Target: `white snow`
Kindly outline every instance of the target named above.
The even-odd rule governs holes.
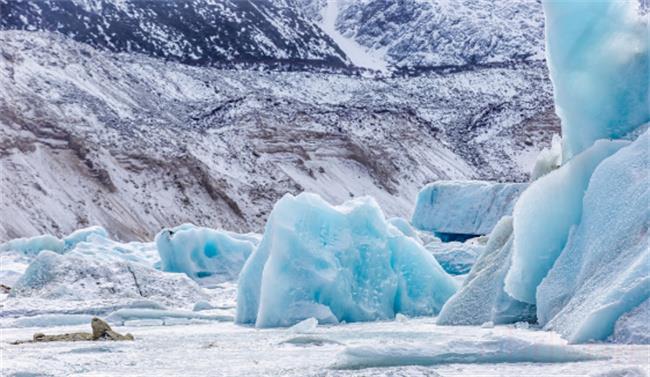
[[[354,39],[343,36],[336,28],[336,22],[338,14],[339,0],[326,0],[326,5],[321,11],[321,15],[322,19],[321,26],[324,32],[328,34],[347,56],[352,62],[356,66],[384,72],[388,72],[388,66],[386,62],[381,56],[380,52],[371,50],[360,45]]]

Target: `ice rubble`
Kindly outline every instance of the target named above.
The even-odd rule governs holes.
[[[587,149],[599,138],[620,138],[644,123],[650,121],[650,80],[648,24],[647,17],[640,14],[637,1],[604,0],[600,1],[545,1],[547,61],[554,90],[556,112],[562,120],[563,150],[565,161]]]
[[[166,273],[135,263],[123,261],[108,261],[81,254],[69,253],[61,255],[51,251],[42,251],[29,266],[10,292],[10,298],[36,298],[50,300],[65,300],[78,301],[115,303],[116,301],[148,299],[168,305],[177,307],[190,305],[197,301],[207,299],[206,295],[196,283],[183,275]]]
[[[423,242],[418,233],[411,225],[406,219],[399,217],[392,217],[386,221],[392,225],[402,232],[404,235],[412,238],[420,243],[424,243]]]
[[[506,216],[499,221],[490,235],[484,250],[460,288],[444,305],[437,319],[437,323],[443,325],[480,325],[487,322],[498,324],[535,320],[535,307],[531,305],[517,301],[503,291],[503,281],[510,264],[512,249],[512,217]]]
[[[162,230],[156,237],[155,241],[160,255],[162,271],[181,272],[196,280],[208,280],[212,283],[219,283],[225,281],[236,280],[242,267],[259,242],[259,236],[255,234],[240,234],[207,228],[199,227],[189,224],[184,224],[175,228]]]
[[[624,141],[614,141],[600,140],[591,147],[558,169],[551,172],[532,183],[517,201],[513,213],[513,248],[511,266],[505,278],[505,289],[508,294],[521,301],[534,304],[536,288],[549,271],[565,244],[571,227],[579,222],[582,209],[582,198],[589,182],[591,175],[600,162],[628,143]]]
[[[484,235],[489,233],[500,218],[511,213],[515,202],[521,193],[526,188],[526,184],[512,183],[499,183],[479,181],[439,181],[427,185],[419,192],[411,223],[415,228],[440,234]]]
[[[360,346],[348,347],[339,355],[334,367],[340,369],[353,369],[415,365],[427,366],[444,364],[509,363],[557,363],[596,360],[606,359],[606,357],[589,354],[577,349],[561,344],[547,344],[527,341],[519,338],[503,336],[478,340],[454,340],[439,344],[425,344],[398,346]]]
[[[33,237],[14,239],[0,245],[0,252],[9,251],[16,251],[28,256],[36,256],[41,250],[49,250],[59,253],[63,253],[74,248],[77,244],[88,240],[90,236],[97,235],[104,237],[108,237],[107,231],[103,228],[98,226],[91,227],[80,229],[61,239],[51,235],[41,235]]]
[[[312,316],[322,323],[329,323],[376,320],[393,318],[397,312],[412,315],[435,315],[456,289],[454,281],[418,242],[407,236],[386,221],[381,210],[373,199],[367,197],[351,200],[339,206],[332,206],[316,195],[304,193],[295,197],[288,194],[278,201],[269,217],[261,243],[246,263],[239,277],[236,322],[241,323],[253,323],[258,327],[289,326]]]
[[[650,297],[650,239],[648,233],[650,222],[650,155],[650,133],[646,132],[633,143],[602,162],[593,173],[584,197],[582,215],[567,244],[553,267],[537,289],[538,317],[541,324],[562,334],[572,342],[583,342],[591,340],[604,340],[613,333],[616,321],[623,314],[632,310]]]

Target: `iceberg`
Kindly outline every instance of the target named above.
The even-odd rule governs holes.
[[[78,243],[87,241],[90,236],[97,235],[104,237],[108,237],[108,232],[103,228],[98,226],[88,227],[89,228],[80,229],[61,239],[51,235],[43,235],[32,237],[14,239],[0,245],[0,251],[16,251],[28,256],[36,256],[41,250],[50,250],[61,254],[74,248]]]
[[[166,273],[135,263],[123,261],[108,261],[81,254],[69,253],[62,255],[45,249],[38,255],[10,291],[9,298],[37,298],[46,300],[85,301],[89,303],[103,300],[104,305],[111,303],[146,299],[176,307],[189,305],[200,300],[207,300],[207,296],[195,282],[181,274]]]
[[[610,156],[629,143],[625,141],[616,141],[600,140],[591,147],[562,166],[533,182],[517,201],[513,213],[513,248],[511,266],[505,278],[505,290],[512,298],[535,305],[536,288],[551,268],[565,245],[571,228],[579,222],[582,210],[582,198],[589,182],[591,175],[601,161]]]
[[[650,121],[650,71],[649,58],[650,42],[647,17],[639,12],[637,1],[600,0],[596,1],[543,1],[546,20],[546,42],[547,60],[554,91],[556,112],[562,120],[563,152],[565,161],[587,149],[598,139],[609,138],[621,138],[641,125]]]
[[[254,323],[256,327],[290,326],[313,316],[320,323],[333,323],[393,319],[398,312],[414,316],[437,314],[444,303],[456,290],[456,284],[423,246],[387,222],[380,208],[372,198],[366,197],[351,200],[339,206],[332,206],[317,195],[304,193],[294,197],[288,194],[278,201],[270,215],[261,243],[245,264],[239,278],[236,319],[237,323]]]
[[[512,251],[512,219],[509,215],[499,221],[490,235],[484,250],[472,268],[462,286],[444,305],[437,319],[437,325],[480,325],[490,322],[494,324],[513,323],[523,321],[535,321],[535,306],[518,301],[509,296],[503,289],[503,283],[505,275],[509,268]]]
[[[453,239],[455,235],[462,235],[461,240],[489,233],[501,217],[511,214],[515,202],[527,185],[522,183],[499,183],[480,181],[438,181],[427,185],[419,192],[411,222],[416,229],[433,232],[445,239]]]
[[[603,161],[594,171],[584,197],[582,215],[566,246],[548,274],[537,288],[537,311],[540,324],[563,335],[571,342],[578,343],[596,340],[605,340],[613,333],[618,319],[624,314],[633,310],[650,297],[650,241],[648,230],[650,223],[650,155],[650,133],[646,132],[634,142]]]
[[[184,224],[175,228],[162,230],[156,237],[155,241],[160,257],[162,271],[181,272],[196,280],[208,280],[213,283],[236,280],[244,264],[259,242],[259,238],[254,234],[243,235],[222,230],[199,227],[189,224]]]

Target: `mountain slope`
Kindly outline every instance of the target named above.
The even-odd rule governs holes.
[[[423,74],[415,77],[369,78],[325,73],[230,70],[190,66],[134,54],[104,52],[56,34],[0,31],[0,134],[2,178],[0,239],[49,232],[61,234],[87,224],[100,224],[114,230],[118,238],[150,238],[159,228],[187,221],[234,230],[260,230],[274,202],[286,192],[313,191],[336,203],[356,195],[374,195],[389,215],[408,216],[417,191],[423,184],[438,179],[480,178],[502,180],[526,180],[526,157],[548,144],[551,134],[559,129],[552,111],[551,87],[543,67],[530,62],[510,68],[479,68],[459,72]]]
[[[184,1],[166,0],[149,1],[137,0],[44,0],[38,1],[0,0],[0,29],[56,32],[78,41],[115,52],[136,52],[193,65],[217,66],[239,64],[270,64],[279,65],[345,67],[349,63],[345,55],[332,40],[313,23],[282,1],[258,0],[188,0]]]

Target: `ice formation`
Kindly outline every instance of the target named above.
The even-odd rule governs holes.
[[[616,322],[613,333],[610,339],[613,343],[632,344],[650,344],[650,299],[646,299],[644,302],[631,311],[621,316]]]
[[[183,275],[166,273],[136,263],[121,261],[108,261],[75,253],[59,254],[49,251],[42,251],[34,260],[11,290],[10,298],[37,298],[49,300],[93,301],[102,300],[107,303],[113,303],[124,300],[147,299],[177,307],[187,305],[208,298],[197,284]]]
[[[535,304],[536,288],[548,272],[565,245],[571,228],[579,222],[582,210],[582,198],[589,183],[591,175],[601,161],[608,157],[627,144],[627,141],[614,141],[600,140],[557,170],[551,172],[532,183],[517,201],[513,213],[513,231],[514,239],[511,266],[505,280],[505,290],[511,296],[520,301]]]
[[[593,173],[584,197],[582,215],[566,246],[550,271],[537,290],[537,309],[539,322],[548,329],[552,329],[564,335],[570,342],[583,342],[593,340],[605,340],[613,333],[616,322],[621,315],[632,310],[650,297],[650,257],[648,228],[650,224],[650,155],[650,133],[646,132],[633,143],[602,162]]]
[[[236,280],[241,269],[246,261],[258,244],[259,240],[255,234],[244,235],[213,229],[194,226],[190,224],[185,224],[171,229],[165,229],[156,236],[156,243],[161,261],[161,267],[162,271],[182,272],[194,279],[208,279],[212,284],[231,280]]]
[[[422,244],[422,240],[417,232],[406,219],[399,217],[394,217],[389,219],[388,218],[388,222],[402,232],[404,235],[412,238]]]
[[[556,110],[562,121],[564,160],[569,159],[590,147],[596,140],[604,138],[620,138],[650,120],[650,80],[648,24],[647,17],[639,13],[637,1],[602,0],[598,1],[545,1],[547,60],[553,84]]]
[[[413,315],[435,315],[456,289],[454,281],[418,242],[407,236],[386,221],[381,210],[373,199],[367,197],[354,199],[339,206],[332,206],[316,195],[304,193],[295,197],[288,194],[277,202],[270,216],[260,245],[246,263],[239,277],[236,321],[240,323],[253,323],[258,327],[289,326],[313,316],[321,323],[331,323],[391,319],[398,313]]]
[[[484,235],[489,233],[501,217],[511,214],[515,202],[521,193],[526,188],[526,184],[512,183],[498,183],[479,181],[439,181],[427,185],[419,192],[411,223],[415,228],[440,234]]]
[[[460,288],[444,305],[437,319],[437,323],[443,325],[480,325],[487,322],[499,324],[534,320],[536,310],[534,306],[517,301],[504,292],[503,285],[504,277],[509,268],[512,249],[512,217],[506,216],[499,221],[490,235],[484,250]]]
[[[486,246],[473,239],[463,242],[445,242],[437,241],[431,242],[425,245],[426,249],[431,252],[434,257],[445,271],[452,275],[460,275],[468,273]]]
[[[352,369],[386,367],[412,365],[421,365],[425,366],[445,364],[506,363],[558,363],[606,359],[606,357],[593,355],[565,345],[536,343],[513,337],[495,337],[490,339],[478,340],[454,340],[439,344],[424,344],[405,346],[362,346],[348,347],[340,354],[334,367],[341,369]]]
[[[27,256],[34,256],[43,250],[49,250],[59,253],[63,253],[75,247],[78,243],[87,241],[90,236],[97,235],[104,237],[108,237],[108,232],[103,228],[98,226],[88,227],[89,228],[80,229],[61,239],[50,235],[43,235],[26,238],[20,238],[9,241],[0,245],[0,251],[17,251]]]

